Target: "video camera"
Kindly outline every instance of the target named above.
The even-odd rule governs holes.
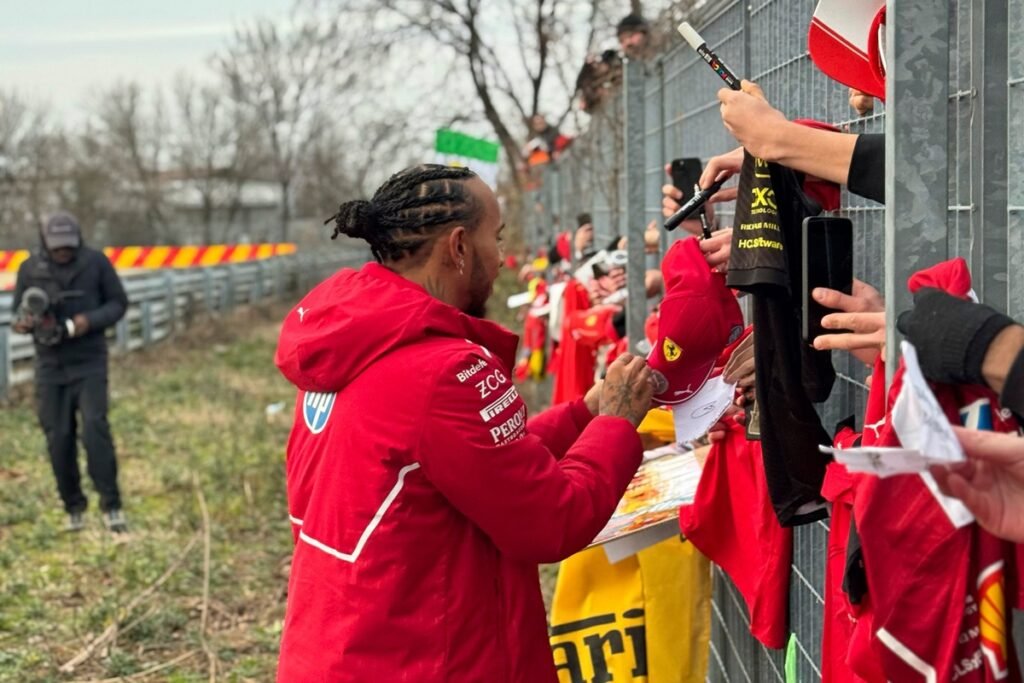
[[[16,316],[16,322],[24,325],[29,328],[35,342],[44,346],[55,346],[59,344],[72,334],[67,320],[60,320],[55,310],[55,304],[65,297],[61,294],[52,298],[43,288],[33,286],[27,288],[24,292]]]

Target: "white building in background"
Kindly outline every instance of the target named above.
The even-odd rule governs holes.
[[[280,240],[282,194],[280,186],[275,182],[256,179],[237,181],[233,179],[214,180],[201,191],[199,182],[174,177],[165,173],[164,190],[168,234],[176,235],[176,242],[193,244],[212,243],[246,243],[275,242]],[[208,188],[208,198],[203,195]]]

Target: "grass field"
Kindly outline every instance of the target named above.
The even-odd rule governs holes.
[[[284,496],[283,453],[295,393],[271,364],[278,322],[284,310],[254,309],[199,326],[151,350],[118,358],[113,367],[111,423],[118,447],[121,486],[132,533],[118,541],[103,529],[95,503],[89,510],[87,531],[74,535],[61,532],[64,520],[27,390],[0,409],[0,681],[130,680],[205,681],[214,667],[219,681],[272,680],[282,619],[291,539]],[[284,410],[268,421],[266,406],[284,401]],[[68,674],[59,669],[78,655],[82,661]],[[115,622],[121,626],[114,635],[107,628]]]
[[[120,479],[131,531],[126,539],[115,539],[103,529],[82,456],[84,486],[91,499],[87,531],[73,535],[62,532],[64,520],[27,386],[0,408],[0,681],[208,681],[212,669],[218,681],[272,681],[285,603],[288,565],[292,545],[285,501],[283,459],[295,392],[273,367],[272,358],[283,307],[251,310],[204,322],[149,351],[118,357],[112,364],[110,416],[121,467]],[[510,272],[501,278],[491,305],[497,320],[515,326],[503,299],[518,288]],[[545,596],[549,597],[556,568],[543,567]],[[268,419],[266,406],[281,403],[284,409]],[[70,661],[79,661],[71,671],[60,671]]]

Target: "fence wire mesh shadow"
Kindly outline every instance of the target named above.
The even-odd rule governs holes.
[[[948,212],[946,224],[924,234],[896,235],[895,244],[927,243],[894,263],[895,287],[904,288],[907,274],[928,265],[919,255],[963,256],[971,266],[976,290],[983,301],[1020,319],[1024,312],[1024,104],[1024,0],[954,0],[948,3],[948,91],[937,95],[936,107],[947,101]],[[699,157],[704,161],[737,145],[722,125],[716,94],[723,84],[691,49],[680,43],[645,66],[642,99],[627,106],[642,106],[643,144],[631,146],[622,131],[626,103],[617,98],[592,115],[590,127],[561,159],[544,170],[544,184],[529,199],[535,209],[528,233],[534,245],[550,244],[558,229],[573,228],[572,217],[581,210],[593,213],[599,248],[604,237],[616,234],[637,235],[630,242],[635,249],[644,225],[636,225],[625,195],[631,169],[643,168],[643,221],[661,220],[661,186],[667,181],[663,166],[674,157]],[[813,118],[852,133],[885,133],[885,106],[876,100],[874,111],[860,118],[849,106],[847,89],[823,75],[809,60],[806,32],[816,3],[809,0],[757,0],[753,2],[711,1],[689,18],[710,46],[737,73],[760,84],[770,102],[790,118]],[[784,681],[784,653],[766,650],[749,636],[746,610],[738,593],[723,573],[716,569],[708,679],[712,681]],[[790,628],[796,637],[797,673],[799,681],[821,680],[821,648],[827,521],[796,528],[790,602]],[[883,205],[843,192],[841,214],[854,222],[856,277],[884,291],[886,257],[886,211]],[[845,353],[833,357],[838,377],[831,399],[819,408],[826,428],[853,414],[862,426],[868,369]],[[720,225],[731,226],[735,207],[723,204],[716,208]],[[901,6],[917,6],[923,13],[945,11],[926,0],[904,0]],[[931,66],[941,78],[947,68],[944,60]],[[665,236],[663,248],[680,235]],[[936,188],[922,187],[920,192],[938,194]]]

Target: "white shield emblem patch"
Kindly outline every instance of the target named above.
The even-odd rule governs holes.
[[[332,410],[336,394],[330,393],[306,392],[304,399],[303,415],[306,426],[313,434],[319,434],[326,426]]]

